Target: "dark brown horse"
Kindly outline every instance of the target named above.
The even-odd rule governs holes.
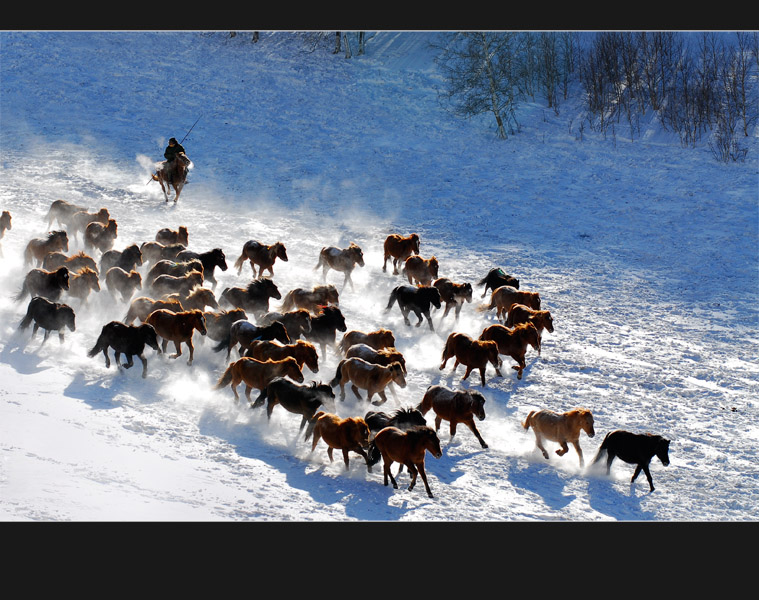
[[[179,294],[183,298],[187,297],[194,288],[203,286],[203,274],[197,271],[192,271],[180,276],[164,275],[158,275],[150,284],[150,288],[155,295],[169,295],[175,293]]]
[[[281,312],[286,312],[296,308],[302,308],[307,310],[313,314],[317,314],[323,307],[332,305],[339,306],[339,293],[334,285],[329,284],[316,286],[311,290],[300,288],[295,288],[287,293],[280,308]]]
[[[532,427],[536,440],[536,444],[546,460],[550,457],[543,445],[543,439],[559,443],[561,447],[555,454],[562,456],[568,452],[568,443],[572,443],[578,454],[580,466],[584,465],[583,453],[579,443],[580,432],[584,430],[591,439],[595,435],[594,426],[594,419],[591,411],[584,408],[576,408],[563,413],[559,413],[546,409],[535,411],[530,411],[523,423],[523,428],[527,430]]]
[[[596,463],[606,454],[606,474],[609,474],[612,462],[617,457],[627,463],[637,465],[629,485],[632,485],[642,470],[645,474],[652,493],[655,489],[649,469],[650,462],[654,456],[658,457],[664,466],[670,465],[669,452],[670,440],[652,433],[638,434],[622,430],[618,430],[607,433],[591,465]]]
[[[40,327],[44,330],[44,334],[43,345],[52,331],[58,331],[60,343],[64,341],[64,335],[63,328],[68,327],[72,332],[75,331],[75,315],[74,311],[69,305],[52,302],[40,296],[35,296],[30,301],[27,308],[27,313],[20,323],[18,328],[21,330],[27,329],[30,324],[34,322],[32,336],[33,338]]]
[[[36,266],[41,265],[44,260],[45,256],[49,253],[58,251],[67,252],[69,244],[68,236],[66,231],[60,230],[48,232],[47,237],[41,238],[35,238],[29,241],[25,249],[24,256],[26,266],[32,264]]]
[[[393,426],[385,428],[378,432],[374,438],[374,442],[381,454],[383,461],[384,485],[388,486],[388,477],[392,483],[394,489],[398,489],[397,483],[391,472],[391,466],[394,461],[406,466],[411,476],[411,480],[408,490],[412,490],[416,484],[417,474],[421,475],[428,497],[433,497],[428,481],[425,469],[425,458],[427,450],[438,460],[442,455],[439,438],[434,430],[427,426],[417,426],[405,431]]]
[[[189,356],[188,365],[192,365],[194,353],[192,338],[195,329],[202,335],[206,335],[205,318],[200,310],[183,311],[177,313],[164,309],[160,309],[150,313],[145,322],[153,326],[158,336],[162,338],[162,352],[165,353],[169,340],[175,344],[176,353],[169,358],[176,358],[182,355],[181,344],[185,343],[189,350]]]
[[[471,303],[472,299],[473,290],[470,283],[455,283],[447,278],[438,278],[431,284],[440,291],[441,300],[445,305],[445,310],[441,318],[441,322],[447,315],[451,309],[455,309],[455,319],[458,320],[464,302]]]
[[[276,360],[280,360],[288,356],[295,358],[301,369],[306,366],[314,373],[318,372],[318,355],[315,346],[309,342],[298,340],[289,344],[283,344],[268,340],[255,340],[248,345],[245,355],[263,361],[270,359]]]
[[[439,385],[433,385],[427,389],[420,404],[416,407],[424,416],[431,408],[435,413],[435,431],[439,430],[443,420],[449,421],[450,439],[454,437],[458,423],[463,423],[470,429],[479,442],[482,448],[488,448],[487,444],[482,437],[475,424],[475,417],[480,421],[485,419],[485,412],[484,408],[485,398],[481,393],[473,390],[455,390]]]
[[[395,347],[396,340],[392,331],[381,327],[380,329],[367,333],[355,330],[345,333],[339,345],[339,349],[344,355],[350,347],[357,344],[364,344],[369,346],[376,350],[380,350],[386,348]]]
[[[485,328],[478,338],[482,340],[491,340],[495,342],[498,348],[498,354],[509,356],[517,362],[512,368],[517,371],[517,378],[521,380],[526,364],[525,357],[528,345],[533,347],[540,354],[540,338],[537,330],[532,323],[522,323],[510,329],[500,324],[494,324]]]
[[[75,273],[70,273],[68,294],[84,302],[87,301],[90,292],[100,293],[100,286],[98,273],[88,267],[83,267]]]
[[[88,224],[84,232],[84,243],[86,249],[96,248],[104,253],[112,248],[118,235],[118,227],[117,222],[110,218],[106,226],[101,223],[96,221]]]
[[[93,222],[97,222],[106,225],[111,217],[108,209],[104,207],[95,212],[90,212],[86,210],[75,212],[70,218],[68,225],[68,231],[73,234],[74,238],[76,239],[79,232],[84,233],[88,225]]]
[[[77,212],[88,210],[87,207],[78,205],[62,200],[56,200],[51,203],[50,208],[45,218],[48,222],[48,227],[52,227],[53,222],[57,221],[58,225],[68,226],[69,221],[71,216]]]
[[[185,246],[181,244],[164,245],[154,241],[149,241],[141,243],[140,248],[143,255],[143,261],[147,264],[151,265],[160,260],[177,260],[177,256],[182,252],[186,250]]]
[[[270,360],[262,361],[249,357],[243,357],[230,363],[213,388],[219,390],[231,385],[235,398],[235,402],[239,402],[239,395],[236,388],[241,382],[245,384],[245,395],[249,403],[253,405],[251,398],[251,390],[255,388],[261,391],[276,377],[288,377],[297,382],[303,382],[304,378],[296,360],[290,356],[278,361]]]
[[[334,349],[336,354],[338,353],[335,342],[337,330],[343,332],[347,329],[344,315],[338,307],[332,306],[328,306],[323,308],[319,314],[311,318],[311,330],[305,334],[306,339],[320,346],[322,359],[326,359],[326,349],[328,345]]]
[[[178,153],[174,160],[164,163],[152,176],[152,181],[158,181],[164,194],[166,203],[169,203],[169,192],[173,186],[175,194],[173,202],[176,203],[186,182],[191,160],[183,153]]]
[[[388,312],[396,301],[397,301],[406,325],[410,326],[411,324],[408,318],[409,312],[414,312],[418,319],[416,327],[420,326],[426,316],[430,330],[434,332],[434,328],[430,314],[431,307],[441,308],[441,298],[439,290],[432,286],[418,286],[402,285],[392,289],[386,309]]]
[[[284,344],[290,344],[291,342],[284,325],[280,322],[276,321],[266,326],[257,326],[245,319],[241,319],[232,323],[227,334],[213,349],[216,353],[226,349],[227,360],[229,359],[232,349],[239,345],[238,351],[241,357],[252,343],[258,340],[277,340]]]
[[[207,337],[217,342],[221,341],[229,336],[230,329],[233,323],[240,320],[248,321],[247,315],[243,309],[232,309],[230,310],[219,310],[218,312],[204,311],[204,316],[206,320],[207,332]]]
[[[142,289],[142,278],[140,273],[134,270],[127,272],[119,267],[112,267],[105,275],[105,280],[106,286],[112,296],[116,297],[117,291],[123,302],[129,302],[136,291]]]
[[[260,278],[252,281],[245,287],[234,287],[226,288],[222,293],[220,297],[221,304],[233,307],[242,308],[251,314],[255,315],[268,312],[270,298],[277,299],[281,299],[281,294],[272,280],[267,278]]]
[[[311,315],[309,311],[305,309],[297,309],[286,313],[274,312],[269,312],[260,316],[258,320],[259,325],[263,326],[268,325],[275,321],[280,321],[286,327],[289,337],[294,340],[306,335],[311,331]]]
[[[103,327],[94,347],[88,353],[88,357],[93,357],[100,352],[104,354],[106,367],[110,369],[110,361],[107,349],[112,348],[114,352],[114,358],[118,367],[131,368],[134,363],[133,357],[137,356],[141,361],[143,366],[142,375],[144,379],[147,375],[147,360],[144,355],[145,346],[149,346],[160,353],[161,350],[159,346],[156,332],[153,326],[145,323],[135,326],[129,325],[116,321],[112,321]],[[121,353],[125,355],[127,362],[123,364],[119,361]]]
[[[282,242],[278,241],[273,244],[269,245],[264,244],[255,240],[249,240],[244,245],[241,254],[234,263],[234,267],[238,269],[238,274],[240,274],[245,261],[249,261],[254,277],[262,277],[264,271],[268,270],[271,276],[273,276],[273,265],[277,258],[283,261],[287,262],[288,258],[285,246]],[[256,266],[260,268],[256,276]]]
[[[253,404],[253,409],[267,402],[266,413],[270,421],[274,406],[279,405],[289,412],[301,415],[299,431],[303,430],[306,425],[314,416],[322,406],[329,411],[335,411],[335,395],[330,385],[314,381],[309,384],[298,384],[285,377],[276,377],[269,382]]]
[[[50,271],[55,270],[63,266],[72,272],[78,271],[80,269],[86,267],[91,269],[97,273],[101,273],[94,259],[82,251],[70,256],[60,252],[53,252],[46,255],[42,264],[42,269]]]
[[[404,263],[403,272],[407,277],[409,284],[413,284],[429,286],[432,282],[438,278],[439,266],[437,258],[433,256],[427,260],[418,255],[414,255],[407,258]]]
[[[466,334],[453,332],[449,335],[446,341],[442,355],[442,363],[439,370],[444,370],[447,361],[451,358],[456,358],[453,368],[454,372],[459,364],[463,364],[467,368],[462,380],[466,380],[474,369],[479,369],[482,387],[486,386],[485,372],[488,363],[492,364],[498,377],[502,376],[499,368],[501,363],[496,342],[492,341],[475,340]]]
[[[371,440],[367,452],[370,466],[374,465],[381,459],[381,455],[373,439],[379,431],[389,426],[397,427],[402,430],[407,430],[416,426],[423,426],[427,425],[424,415],[417,408],[408,407],[395,410],[391,414],[380,411],[370,410],[365,414],[364,419],[370,430]],[[402,463],[398,472],[399,474],[403,467]]]
[[[155,241],[164,245],[168,245],[180,243],[186,247],[188,246],[188,230],[186,226],[179,226],[177,230],[173,230],[169,228],[161,228],[156,234]]]
[[[330,269],[344,273],[343,290],[349,282],[352,290],[354,287],[351,277],[352,272],[356,266],[364,267],[364,261],[362,249],[354,243],[350,242],[349,247],[344,249],[333,247],[323,247],[320,252],[318,263],[314,270],[323,269],[323,278],[326,282],[327,273]]]
[[[420,239],[417,233],[413,233],[405,237],[398,234],[389,234],[383,244],[384,254],[383,272],[386,272],[387,261],[392,258],[393,270],[393,274],[399,274],[398,265],[404,263],[407,258],[413,254],[419,254],[420,248]]]
[[[214,276],[214,272],[217,267],[226,272],[228,268],[225,254],[221,248],[215,248],[205,252],[199,253],[188,250],[181,251],[176,256],[176,261],[187,261],[192,259],[196,259],[200,260],[203,267],[203,271],[204,281],[210,282],[214,291],[218,282]]]
[[[341,360],[337,367],[335,377],[329,382],[332,387],[340,386],[341,392],[340,399],[345,400],[345,384],[352,383],[351,388],[357,398],[362,399],[359,389],[367,390],[367,400],[371,402],[372,395],[377,394],[381,400],[372,404],[378,405],[388,401],[384,389],[392,382],[402,388],[406,387],[406,383],[403,366],[398,362],[394,362],[386,366],[370,363],[360,358],[354,357]]]
[[[41,296],[49,300],[54,302],[58,300],[64,291],[69,289],[69,270],[65,267],[61,267],[54,271],[47,271],[43,269],[36,268],[29,271],[25,276],[21,290],[14,298],[17,302],[21,301],[26,295],[35,296]]]
[[[502,286],[507,285],[519,289],[519,280],[512,276],[507,274],[504,270],[499,267],[490,270],[484,278],[478,282],[478,285],[485,285],[482,297],[486,296],[488,290],[494,290]]]
[[[142,266],[143,262],[142,252],[137,244],[132,244],[121,251],[111,249],[102,254],[100,261],[100,267],[99,272],[106,273],[111,267],[118,267],[128,272]]]
[[[202,275],[204,269],[202,263],[199,259],[192,259],[181,262],[163,259],[158,261],[149,269],[145,279],[149,287],[155,279],[161,275],[169,275],[173,277],[182,277],[193,271],[199,271]],[[204,278],[204,276],[201,280],[201,285]]]
[[[349,452],[353,451],[364,457],[369,471],[371,471],[366,450],[369,445],[369,428],[363,419],[359,417],[350,417],[342,418],[335,414],[318,411],[309,423],[305,436],[307,440],[313,435],[311,452],[313,452],[321,438],[328,445],[328,455],[331,463],[333,459],[333,450],[337,449],[342,451],[346,471],[349,467]]]
[[[140,296],[131,301],[130,306],[123,322],[129,326],[136,318],[141,322],[145,321],[150,313],[156,310],[163,309],[170,310],[173,312],[182,312],[184,309],[180,300],[175,298],[167,299],[155,299],[144,296]]]

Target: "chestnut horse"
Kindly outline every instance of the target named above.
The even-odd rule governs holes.
[[[69,270],[65,267],[61,267],[54,271],[48,271],[36,268],[29,271],[25,277],[21,289],[14,299],[18,302],[22,300],[26,295],[35,296],[41,296],[52,301],[57,301],[65,290],[69,290]]]
[[[470,429],[479,442],[482,448],[489,448],[479,432],[474,421],[475,416],[480,422],[486,418],[484,407],[485,398],[481,393],[473,390],[455,390],[439,385],[433,385],[427,389],[420,404],[417,408],[424,416],[431,408],[435,413],[435,431],[439,430],[442,420],[448,420],[451,440],[454,437],[458,423],[463,423]]]
[[[335,395],[330,385],[314,381],[309,384],[298,384],[285,377],[276,377],[270,381],[253,404],[253,408],[260,406],[266,401],[267,419],[270,421],[273,410],[276,405],[280,405],[289,412],[301,415],[299,431],[303,431],[304,427],[314,416],[322,406],[331,411],[335,411]]]
[[[41,238],[35,238],[29,241],[24,252],[25,265],[35,264],[36,266],[41,265],[45,257],[48,253],[58,251],[67,252],[69,244],[68,236],[66,231],[60,230],[48,232],[47,237]]]
[[[339,293],[334,285],[329,284],[315,286],[312,290],[308,290],[301,288],[296,288],[290,291],[285,296],[279,311],[286,312],[296,308],[302,308],[308,310],[313,314],[317,314],[324,306],[339,306]]]
[[[669,452],[670,440],[658,435],[649,433],[643,434],[638,434],[622,430],[618,430],[607,433],[591,465],[597,462],[606,454],[606,474],[609,474],[612,462],[617,457],[627,463],[637,465],[630,481],[631,487],[642,470],[645,474],[652,493],[655,489],[649,467],[650,462],[654,456],[658,457],[664,466],[670,465]]]
[[[534,310],[527,306],[520,304],[513,304],[508,314],[506,322],[506,327],[513,327],[521,323],[530,322],[536,327],[539,339],[541,339],[543,329],[547,330],[550,334],[554,332],[554,327],[551,313],[547,310]],[[537,353],[540,354],[540,348]]]
[[[335,414],[319,411],[311,419],[305,435],[306,440],[313,436],[311,452],[313,452],[321,438],[328,445],[328,455],[332,463],[333,459],[333,450],[338,449],[342,451],[346,471],[349,467],[349,452],[353,451],[363,456],[366,462],[368,471],[372,471],[365,448],[369,447],[369,428],[363,419],[359,417],[352,417],[342,418]]]
[[[44,334],[43,345],[52,331],[58,331],[60,343],[64,342],[64,335],[63,328],[68,327],[72,332],[75,331],[75,315],[74,311],[69,305],[52,302],[40,296],[35,296],[30,301],[27,308],[27,313],[20,323],[18,328],[22,330],[26,329],[34,321],[32,336],[33,338],[40,327],[44,330]]]
[[[189,167],[192,163],[185,153],[177,153],[175,159],[164,164],[152,176],[152,181],[158,181],[164,194],[166,203],[169,203],[169,192],[173,186],[175,192],[174,203],[177,202],[183,188],[186,183]]]
[[[458,321],[462,307],[465,302],[471,303],[472,299],[473,290],[470,283],[455,283],[447,278],[439,278],[433,281],[432,285],[439,290],[442,302],[445,303],[445,309],[440,322],[447,316],[451,309],[455,309],[455,319]]]
[[[188,230],[186,226],[179,226],[177,230],[173,230],[169,228],[161,228],[156,234],[155,241],[164,245],[181,244],[186,247],[188,246]]]
[[[244,245],[241,254],[234,263],[234,267],[237,268],[239,275],[246,260],[249,261],[253,273],[253,277],[262,277],[264,271],[268,270],[271,276],[273,276],[273,265],[278,257],[282,261],[288,262],[288,258],[285,245],[280,240],[269,246],[255,240],[249,240]],[[257,276],[256,274],[256,264],[259,268]]]
[[[494,324],[485,328],[478,338],[482,340],[491,340],[496,343],[499,354],[507,355],[514,359],[518,364],[511,367],[517,371],[517,378],[521,380],[526,364],[525,358],[527,347],[532,346],[540,355],[540,338],[537,330],[532,323],[522,323],[510,329],[500,324]]]
[[[523,304],[534,310],[540,310],[541,300],[538,292],[525,291],[517,289],[511,286],[501,286],[492,292],[489,305],[482,305],[477,309],[483,312],[496,308],[496,315],[499,320],[506,320],[507,314],[511,309],[514,304]]]
[[[155,328],[157,334],[162,338],[162,352],[165,353],[169,341],[173,341],[176,351],[170,358],[176,358],[182,355],[181,343],[185,343],[189,350],[189,359],[187,364],[191,365],[193,361],[194,349],[192,338],[195,329],[202,335],[206,335],[205,319],[203,313],[197,309],[175,313],[165,309],[160,309],[151,313],[144,322],[151,325]]]
[[[288,356],[295,358],[301,370],[305,364],[313,373],[318,372],[318,355],[315,346],[309,342],[298,340],[289,344],[282,344],[268,340],[257,340],[250,343],[244,355],[263,361],[270,359],[275,360],[280,360]]]
[[[72,274],[70,272],[69,283],[69,289],[68,294],[86,303],[88,297],[91,292],[100,292],[100,286],[98,273],[88,267],[84,267]]]
[[[331,269],[344,273],[343,290],[349,282],[351,285],[351,289],[355,289],[350,275],[356,266],[363,267],[365,266],[362,249],[354,243],[350,242],[349,247],[344,249],[333,247],[323,247],[320,252],[319,260],[314,270],[323,269],[323,279],[326,281],[327,272]]]
[[[572,443],[578,453],[580,466],[584,465],[583,453],[579,443],[580,432],[584,431],[591,439],[595,435],[593,414],[585,408],[576,408],[563,413],[559,413],[546,409],[535,411],[530,411],[522,425],[525,430],[532,428],[536,438],[536,444],[543,454],[544,458],[549,459],[549,455],[543,445],[543,439],[559,443],[561,448],[555,451],[557,455],[562,456],[568,452],[568,443]]]
[[[84,232],[84,243],[86,249],[96,248],[104,253],[112,248],[118,235],[118,228],[117,223],[114,219],[110,219],[106,225],[96,221],[88,224]]]
[[[402,365],[398,362],[394,362],[387,366],[372,364],[360,358],[355,357],[341,360],[337,367],[335,376],[329,384],[333,387],[340,386],[341,390],[340,400],[345,400],[345,383],[352,382],[351,388],[358,399],[362,399],[358,388],[367,390],[367,400],[371,401],[372,395],[377,394],[381,400],[372,404],[378,405],[388,401],[383,389],[393,382],[403,389],[406,385],[405,378]]]
[[[145,321],[150,313],[156,310],[163,309],[169,310],[173,312],[180,312],[184,311],[181,301],[175,298],[157,300],[146,296],[140,296],[131,301],[130,306],[123,320],[125,324],[130,325],[136,318],[141,322]]]
[[[466,334],[453,332],[448,336],[443,350],[440,370],[444,369],[448,360],[453,357],[455,361],[453,368],[454,372],[459,364],[463,364],[467,368],[462,380],[466,380],[474,369],[478,369],[480,373],[482,386],[486,386],[485,372],[488,363],[492,364],[498,377],[502,376],[499,368],[501,363],[496,342],[492,341],[475,340]]]
[[[297,382],[304,382],[304,377],[296,360],[290,356],[278,361],[270,360],[262,361],[249,357],[243,357],[230,363],[213,388],[217,390],[231,385],[235,398],[235,403],[239,402],[239,395],[236,388],[241,382],[245,384],[245,396],[252,407],[251,390],[255,388],[262,391],[275,377],[288,377]]]
[[[427,450],[438,460],[442,455],[439,438],[434,430],[427,426],[417,426],[404,431],[396,427],[389,426],[383,429],[377,433],[373,440],[383,459],[384,486],[388,486],[388,477],[392,483],[394,489],[398,489],[397,483],[391,472],[391,466],[394,461],[406,466],[411,476],[411,480],[408,490],[412,490],[416,484],[417,474],[421,475],[428,497],[433,497],[427,478],[425,470],[425,458]]]
[[[115,297],[116,292],[119,292],[123,301],[127,303],[136,291],[142,289],[142,279],[140,273],[134,270],[127,272],[119,267],[112,267],[105,275],[105,280],[106,286],[110,293]]]
[[[133,357],[137,356],[141,361],[143,366],[142,377],[147,378],[147,360],[144,356],[144,350],[146,345],[161,353],[156,332],[152,325],[143,323],[137,326],[127,325],[117,321],[112,321],[103,327],[94,347],[88,352],[88,356],[93,357],[100,352],[104,354],[106,367],[110,369],[110,360],[108,354],[108,349],[113,348],[116,363],[119,367],[130,368],[134,365]],[[125,354],[127,360],[125,364],[120,363],[120,354]]]
[[[383,328],[367,333],[355,330],[345,333],[339,345],[339,349],[344,355],[350,347],[357,344],[365,344],[377,350],[388,347],[395,347],[396,340],[392,331]]]
[[[435,255],[428,259],[423,259],[421,256],[415,255],[407,258],[404,263],[403,271],[407,277],[409,284],[415,284],[429,286],[432,282],[438,278],[439,264]]]
[[[383,244],[384,254],[383,272],[386,272],[387,261],[391,258],[393,259],[393,275],[399,274],[398,265],[404,263],[407,258],[414,254],[419,254],[420,248],[420,239],[417,233],[413,233],[405,237],[398,234],[389,234]]]

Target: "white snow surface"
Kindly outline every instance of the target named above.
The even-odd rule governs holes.
[[[632,140],[622,123],[606,136],[581,128],[582,112],[577,93],[555,113],[539,100],[519,106],[520,133],[498,141],[489,117],[461,120],[444,111],[436,99],[441,80],[428,43],[437,32],[369,32],[365,56],[332,55],[332,37],[313,48],[297,33],[263,32],[255,45],[247,32],[230,39],[227,32],[63,32],[0,31],[0,208],[11,211],[14,225],[2,240],[0,309],[0,519],[7,521],[279,521],[283,522],[756,521],[759,502],[759,352],[759,291],[757,131],[741,142],[750,149],[746,163],[718,163],[706,143],[687,149],[649,118]],[[22,253],[28,241],[49,231],[44,215],[56,198],[111,212],[119,225],[116,249],[154,239],[158,228],[188,226],[192,250],[224,249],[230,269],[218,273],[218,291],[250,281],[247,264],[240,275],[232,266],[246,240],[285,243],[290,261],[276,261],[273,279],[281,291],[323,283],[315,267],[321,247],[360,244],[367,264],[354,272],[355,289],[342,289],[342,276],[332,271],[326,279],[337,286],[349,330],[392,329],[408,364],[408,385],[380,409],[417,405],[429,385],[474,389],[486,395],[486,418],[476,424],[489,446],[485,450],[462,424],[452,440],[445,421],[439,431],[444,456],[425,458],[433,498],[427,498],[421,481],[410,492],[405,471],[396,490],[383,484],[381,463],[369,473],[360,456],[352,453],[347,471],[338,450],[331,464],[323,441],[313,451],[297,429],[301,418],[276,407],[269,423],[264,410],[235,403],[230,389],[212,390],[227,360],[197,335],[195,364],[147,351],[149,373],[105,367],[102,355],[87,357],[104,323],[124,317],[127,305],[102,290],[84,306],[73,298],[78,327],[61,342],[17,329],[27,303],[12,300],[27,270]],[[496,265],[519,279],[521,289],[539,292],[557,327],[544,335],[541,355],[530,349],[521,381],[504,358],[503,378],[489,369],[484,389],[476,373],[462,382],[463,367],[439,369],[444,340],[454,330],[476,337],[496,316],[477,307],[488,301],[477,282]],[[474,297],[456,320],[433,313],[435,330],[405,326],[397,307],[384,311],[391,289],[405,280],[382,270],[382,244],[388,233],[419,233],[422,257],[437,256],[442,276],[474,285]],[[631,485],[633,466],[616,460],[609,476],[588,466],[606,433],[616,429],[660,434],[671,440],[670,466],[650,462],[656,491],[650,492],[643,474]],[[587,465],[581,469],[574,448],[559,458],[551,441],[546,461],[521,423],[531,409],[567,410],[586,406],[595,416],[596,436],[580,438]],[[150,175],[170,136],[180,139],[198,121],[183,143],[194,165],[178,203],[167,203]],[[362,416],[374,406],[348,393],[335,410],[341,416]],[[332,379],[339,357],[329,350],[316,375],[304,368],[306,381]]]

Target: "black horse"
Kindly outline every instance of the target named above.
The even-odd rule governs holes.
[[[69,289],[69,270],[65,267],[61,267],[54,271],[47,271],[43,269],[37,268],[31,270],[26,274],[21,290],[15,297],[15,301],[20,302],[27,294],[33,297],[40,296],[54,302],[58,300],[63,292]]]
[[[232,307],[241,308],[247,312],[255,315],[267,312],[269,309],[269,302],[270,298],[281,299],[281,294],[272,280],[267,278],[259,278],[253,280],[245,287],[234,287],[226,288],[222,293],[220,297],[221,303]]]
[[[519,289],[519,280],[506,273],[499,267],[490,270],[484,278],[478,282],[478,285],[484,285],[485,287],[482,297],[485,297],[489,289],[494,290],[501,286],[506,285]]]
[[[309,384],[298,384],[284,377],[276,377],[264,388],[253,404],[253,408],[260,407],[266,400],[267,404],[266,410],[268,419],[270,420],[274,407],[278,404],[291,413],[298,414],[302,417],[299,428],[300,432],[322,406],[331,412],[335,411],[335,395],[330,385],[314,381]]]
[[[401,285],[393,289],[390,295],[386,311],[389,311],[395,302],[397,301],[403,316],[406,326],[411,324],[408,318],[409,312],[413,311],[418,318],[417,327],[419,327],[426,316],[430,330],[434,330],[430,313],[431,305],[439,309],[441,306],[441,297],[440,292],[435,286],[421,286]]]
[[[364,417],[365,422],[369,428],[372,439],[367,451],[369,466],[377,464],[381,458],[381,453],[374,442],[373,437],[382,429],[389,426],[393,426],[405,431],[412,427],[420,425],[427,425],[424,415],[417,408],[411,407],[399,409],[390,414],[379,411],[368,411]]]
[[[276,340],[284,344],[290,344],[291,340],[288,334],[285,326],[281,322],[277,321],[265,326],[258,326],[251,323],[247,319],[242,319],[232,323],[227,333],[213,349],[216,352],[227,351],[227,359],[229,357],[233,348],[240,344],[239,351],[241,357],[253,341],[263,340],[267,341]]]
[[[210,282],[214,291],[218,282],[214,276],[214,270],[217,267],[226,272],[228,267],[225,255],[221,248],[215,248],[206,252],[199,253],[188,250],[184,250],[176,255],[176,261],[181,262],[196,259],[200,260],[203,266],[204,281]]]
[[[318,315],[311,317],[311,330],[303,335],[307,340],[320,345],[322,360],[326,355],[326,347],[328,344],[334,348],[337,355],[338,353],[336,346],[336,331],[345,332],[347,329],[344,316],[338,307],[332,306],[325,306]]]
[[[43,344],[48,338],[51,331],[58,331],[60,343],[64,341],[64,327],[68,327],[72,332],[75,331],[75,314],[73,309],[69,305],[52,302],[43,297],[35,296],[29,302],[26,315],[19,324],[19,329],[24,330],[34,321],[34,327],[32,333],[33,338],[39,328],[44,329],[44,335]]]
[[[106,367],[110,368],[110,360],[108,354],[109,347],[114,350],[115,360],[119,367],[130,368],[134,365],[133,356],[138,356],[143,364],[142,378],[147,376],[147,360],[144,356],[144,350],[146,345],[161,353],[155,329],[152,325],[144,323],[140,325],[126,325],[118,321],[112,321],[103,327],[95,345],[88,353],[88,357],[94,357],[97,353],[102,352],[105,358]],[[121,364],[119,360],[122,353],[127,357],[127,363]]]
[[[606,457],[606,471],[608,476],[613,459],[617,457],[625,462],[637,465],[630,482],[631,486],[642,470],[647,478],[651,492],[655,490],[649,468],[649,463],[654,456],[658,457],[664,466],[668,466],[670,462],[668,454],[670,441],[662,436],[649,433],[643,434],[638,434],[622,430],[615,430],[606,435],[596,455],[591,464],[598,462],[605,453]]]
[[[137,244],[133,244],[121,251],[112,249],[107,251],[101,256],[100,263],[99,272],[105,274],[111,267],[119,267],[128,273],[143,264],[142,252]]]

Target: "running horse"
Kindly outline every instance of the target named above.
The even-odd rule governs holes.
[[[152,180],[159,182],[165,197],[165,201],[169,203],[169,193],[171,188],[174,187],[175,195],[173,201],[176,203],[185,184],[190,165],[192,164],[189,158],[183,153],[179,153],[174,160],[166,163],[152,175]]]

